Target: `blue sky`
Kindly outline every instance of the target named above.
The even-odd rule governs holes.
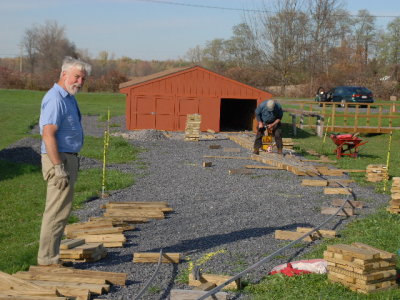
[[[127,56],[133,58],[151,60],[177,59],[184,56],[188,49],[193,48],[197,45],[204,46],[205,42],[218,38],[229,39],[232,35],[232,27],[243,21],[243,12],[239,10],[217,9],[194,7],[189,5],[214,6],[241,9],[248,9],[261,8],[262,0],[156,0],[161,1],[187,4],[186,6],[148,2],[140,0],[0,0],[0,58],[19,56],[20,50],[19,45],[23,37],[25,30],[35,25],[42,25],[48,20],[55,20],[61,26],[65,27],[67,37],[80,49],[86,49],[92,57],[96,57],[100,51],[107,51],[116,58]],[[345,9],[356,15],[360,9],[367,9],[372,16],[400,16],[400,0],[392,0],[369,1],[363,0],[342,0]],[[391,17],[377,18],[378,25],[383,26],[394,19]],[[264,0],[267,4],[273,0]]]

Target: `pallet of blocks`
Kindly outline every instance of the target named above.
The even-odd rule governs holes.
[[[89,243],[84,240],[86,239],[66,239],[61,241],[60,250],[60,259],[64,261],[79,262],[94,262],[102,259],[107,256],[107,251],[102,243]]]
[[[99,219],[91,221],[71,224],[69,224],[65,227],[64,233],[67,238],[72,239],[83,239],[89,243],[103,243],[103,247],[123,247],[126,241],[126,239],[123,233],[125,231],[134,229],[134,225],[125,224],[121,224],[115,225],[112,220],[108,219]]]
[[[393,180],[391,190],[391,201],[389,202],[390,206],[387,209],[388,212],[398,214],[400,213],[400,177],[393,177]]]
[[[63,267],[56,267],[30,266],[29,271],[22,272],[18,272],[12,275],[0,272],[0,299],[15,299],[28,300],[37,299],[60,300],[64,299],[89,300],[91,296],[104,294],[110,292],[110,285],[116,285],[125,286],[127,277],[127,273],[119,273],[76,269]]]
[[[329,245],[324,253],[324,258],[328,263],[328,280],[342,284],[354,291],[367,294],[397,287],[396,278],[396,255],[373,247],[362,243],[354,243],[351,245],[341,244]]]
[[[156,219],[156,220],[165,218],[165,214],[173,211],[166,202],[135,202],[110,202],[102,206],[103,209],[105,209],[104,216],[110,218],[116,218],[124,222],[130,222],[130,220],[134,220],[135,218],[150,219]]]
[[[186,121],[185,134],[185,140],[190,141],[198,141],[200,137],[201,114],[188,114],[187,117]]]
[[[371,164],[367,166],[366,171],[366,180],[370,182],[380,182],[386,180],[390,179],[389,178],[387,166],[382,164]]]

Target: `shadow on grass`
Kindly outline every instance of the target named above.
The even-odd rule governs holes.
[[[12,179],[22,175],[24,175],[28,173],[39,173],[42,171],[41,170],[40,166],[30,164],[22,163],[8,162],[10,161],[2,160],[0,157],[0,181]]]

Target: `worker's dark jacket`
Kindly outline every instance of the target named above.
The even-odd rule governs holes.
[[[261,121],[265,124],[269,124],[273,123],[276,119],[282,119],[283,115],[283,111],[281,106],[279,103],[275,102],[275,106],[273,111],[268,111],[266,105],[267,101],[268,100],[264,101],[256,108],[255,113],[255,114],[257,121]]]

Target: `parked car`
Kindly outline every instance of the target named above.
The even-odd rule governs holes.
[[[326,100],[332,102],[339,102],[339,105],[343,107],[345,106],[345,103],[374,103],[373,94],[368,88],[361,86],[340,86],[333,88],[326,93]]]

